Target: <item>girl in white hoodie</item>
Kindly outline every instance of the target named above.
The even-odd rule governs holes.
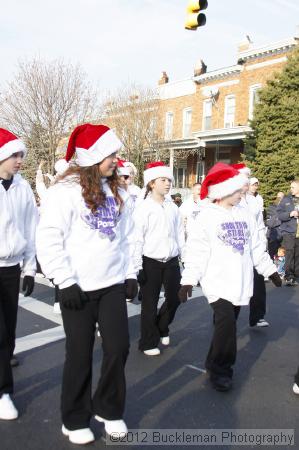
[[[157,347],[160,341],[164,345],[169,345],[169,325],[173,321],[176,310],[179,305],[178,293],[180,286],[180,270],[178,258],[182,252],[184,244],[184,232],[182,220],[178,208],[172,201],[165,197],[169,192],[173,177],[171,169],[161,162],[149,163],[144,173],[144,184],[146,188],[145,200],[141,201],[136,207],[134,212],[135,230],[135,250],[134,257],[136,269],[139,271],[138,280],[140,284],[142,297],[141,312],[141,337],[139,343],[139,349],[149,356],[159,355],[161,350]],[[165,289],[165,300],[157,315],[157,307],[162,283]]]
[[[104,423],[107,433],[127,433],[126,425],[122,418],[124,410],[126,387],[124,370],[129,348],[129,342],[126,298],[133,298],[137,292],[136,276],[131,255],[133,223],[127,208],[128,195],[122,190],[120,192],[116,171],[117,161],[116,154],[122,144],[112,130],[103,125],[84,124],[75,129],[70,138],[65,160],[69,162],[76,151],[77,160],[48,191],[43,203],[37,234],[37,255],[44,274],[58,285],[63,322],[66,335],[66,355],[62,385],[61,408],[63,425],[62,431],[72,443],[83,444],[93,441],[95,437],[89,427],[91,416]],[[103,355],[101,374],[95,394],[91,395],[92,377],[92,358],[96,324],[98,323],[102,339]]]
[[[272,261],[266,252],[259,238],[255,220],[245,209],[237,206],[241,199],[241,189],[247,179],[234,168],[222,163],[217,163],[208,173],[202,185],[201,194],[201,199],[209,197],[211,203],[207,204],[195,221],[187,240],[186,250],[184,260],[185,266],[182,276],[181,287],[179,295],[182,302],[192,295],[192,286],[196,286],[199,280],[203,291],[214,312],[214,334],[206,362],[206,367],[214,388],[221,391],[229,390],[232,385],[233,366],[236,358],[236,320],[240,310],[240,306],[248,304],[253,291],[253,266],[261,274],[270,278],[276,286],[281,286],[281,280]]]

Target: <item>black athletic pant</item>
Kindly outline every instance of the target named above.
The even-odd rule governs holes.
[[[249,323],[250,326],[254,326],[261,319],[263,319],[266,313],[266,290],[264,277],[261,275],[254,269],[254,278],[253,291],[253,295],[250,300],[250,304]]]
[[[285,279],[291,279],[299,277],[299,238],[297,238],[292,234],[284,234],[282,244],[286,251],[285,262]]]
[[[10,360],[13,355],[15,344],[15,338],[17,317],[19,290],[21,270],[19,265],[7,267],[0,267],[0,397],[5,393],[13,393],[13,378]]]
[[[205,365],[210,374],[211,378],[215,379],[218,377],[232,377],[233,371],[232,367],[235,363],[237,350],[236,335],[236,322],[240,311],[240,307],[234,305],[230,302],[224,299],[220,299],[210,304],[214,312],[213,321],[214,319],[214,331],[209,351],[207,356]]]
[[[61,404],[62,420],[67,429],[74,430],[89,427],[91,415],[98,415],[108,420],[114,420],[121,419],[124,413],[126,389],[125,374],[125,366],[129,348],[128,320],[124,284],[118,284],[110,287],[87,293],[89,299],[83,310],[69,310],[61,305],[63,322],[66,335],[66,354],[63,374]],[[100,378],[95,392],[92,397],[92,369],[93,351],[95,336],[96,324],[98,322],[102,340],[103,357]]]
[[[161,338],[169,335],[169,325],[173,320],[177,309],[180,304],[178,297],[178,292],[180,288],[180,283],[181,277],[178,257],[173,258],[165,263],[143,256],[143,266],[146,282],[141,285],[142,300],[141,307],[141,337],[139,343],[139,348],[141,351],[156,348]],[[164,285],[165,295],[165,300],[157,315],[157,308],[161,286]]]

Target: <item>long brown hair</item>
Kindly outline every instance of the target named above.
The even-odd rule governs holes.
[[[99,206],[104,206],[106,199],[106,195],[102,188],[101,178],[102,178],[99,168],[99,164],[96,164],[88,167],[83,167],[76,165],[70,166],[61,176],[57,177],[56,183],[57,182],[65,180],[65,182],[71,182],[76,181],[82,186],[82,195],[85,202],[92,212],[94,214]],[[118,175],[115,170],[112,176],[107,178],[108,184],[119,206],[122,207],[123,201],[118,191],[119,183]]]

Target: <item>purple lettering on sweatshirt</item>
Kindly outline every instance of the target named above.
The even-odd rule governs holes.
[[[98,230],[103,237],[107,237],[112,240],[115,238],[115,228],[119,219],[119,212],[117,203],[115,197],[106,197],[105,204],[98,207],[96,212],[92,213],[89,209],[84,210],[81,214],[82,219],[91,229]]]
[[[246,222],[225,222],[220,225],[219,230],[217,234],[218,237],[224,244],[233,248],[233,250],[243,254],[245,245],[249,240],[249,233],[248,226]]]

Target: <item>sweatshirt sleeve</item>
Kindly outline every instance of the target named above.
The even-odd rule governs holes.
[[[143,258],[142,260],[143,252],[144,242],[146,231],[146,213],[143,208],[144,202],[143,202],[138,206],[136,207],[134,213],[134,223],[135,227],[134,232],[134,239],[135,243],[134,252],[134,264],[137,272],[142,269],[143,265]]]
[[[37,246],[37,256],[44,274],[48,279],[53,279],[55,284],[62,288],[68,287],[76,283],[75,275],[70,267],[68,255],[64,247],[64,242],[65,236],[71,225],[71,220],[72,216],[70,196],[57,185],[49,188],[41,208],[41,215],[37,230],[36,244]]]
[[[24,236],[26,240],[26,247],[24,253],[23,264],[23,268],[22,268],[24,275],[35,276],[36,272],[36,252],[35,243],[36,229],[38,217],[38,213],[33,192],[28,183],[27,192],[28,199],[24,221]]]
[[[121,245],[122,251],[125,256],[126,263],[125,272],[125,279],[136,279],[136,271],[133,258],[134,254],[134,246],[135,248],[134,239],[134,223],[132,215],[133,213],[133,201],[131,197],[129,197],[124,204],[123,210],[121,214],[121,234],[122,238],[121,241]]]
[[[202,221],[197,218],[194,225],[191,229],[187,239],[184,258],[184,269],[182,275],[181,285],[191,285],[196,286],[201,279],[206,270],[210,254],[210,247],[208,234],[203,226]]]
[[[265,250],[264,244],[261,240],[259,234],[257,225],[254,219],[250,217],[251,241],[251,253],[254,267],[256,268],[257,272],[265,277],[268,277],[278,270],[277,269],[269,255]]]
[[[181,208],[177,208],[176,225],[176,237],[177,243],[179,250],[180,255],[182,259],[183,260],[184,260],[185,246],[185,236],[184,225],[183,221],[182,216],[179,210]]]

